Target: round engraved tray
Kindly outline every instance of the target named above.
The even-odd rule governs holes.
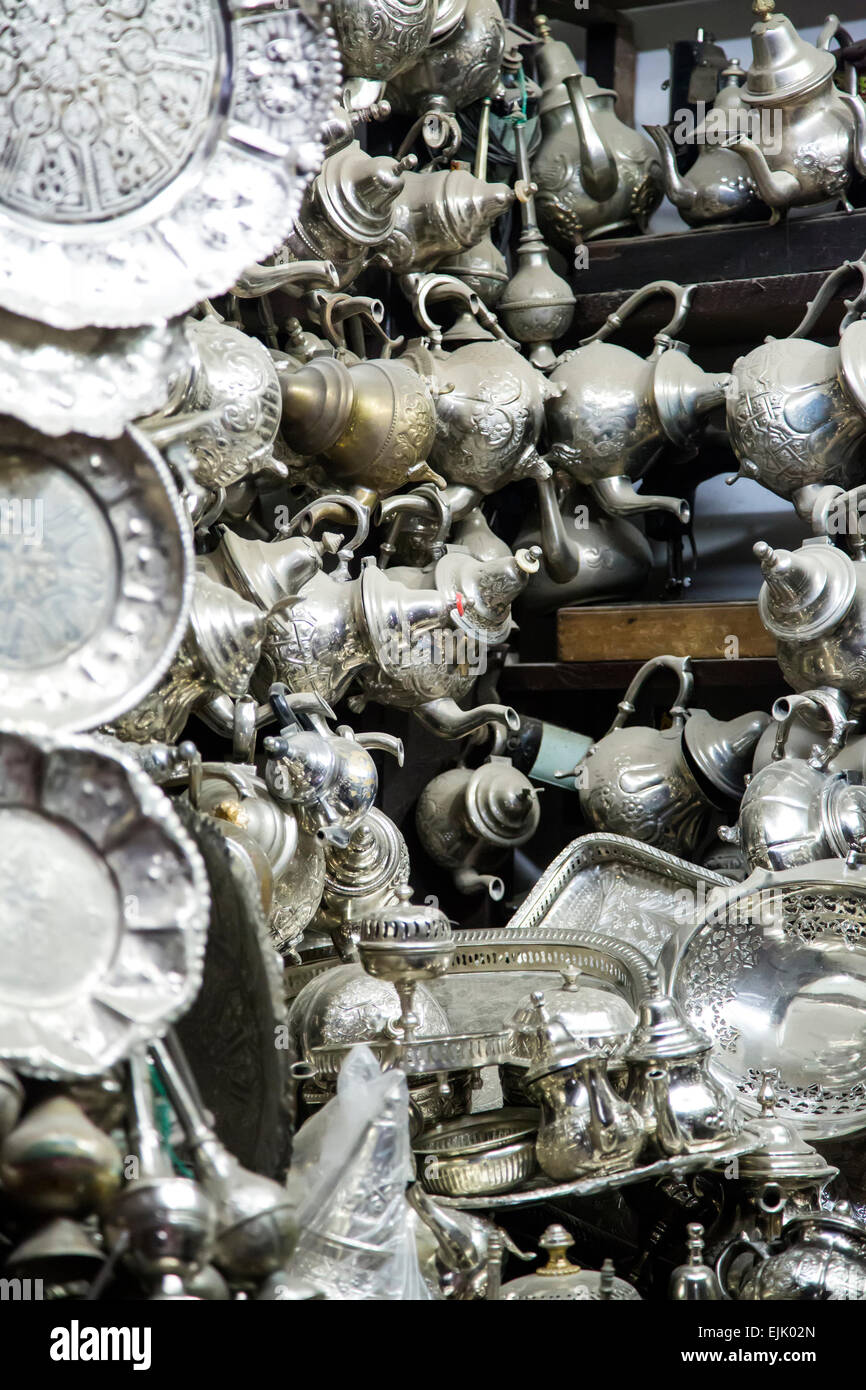
[[[440,1205],[468,1210],[500,1209],[530,1206],[559,1199],[590,1197],[609,1190],[670,1176],[689,1173],[725,1165],[733,1159],[750,1152],[759,1142],[757,1135],[745,1130],[722,1147],[711,1152],[661,1159],[644,1165],[563,1183],[555,1183],[543,1176],[536,1176],[518,1189],[510,1192],[483,1196],[450,1198],[437,1195],[436,1200]]]
[[[682,930],[667,946],[659,963],[690,1019],[715,1042],[711,1068],[737,1090],[741,1110],[749,1116],[760,1112],[757,1096],[764,1070],[775,1070],[776,1112],[795,1123],[805,1138],[815,1140],[851,1134],[866,1128],[866,873],[836,858],[777,873],[758,872],[732,890],[696,927]]]
[[[58,740],[37,732],[0,731],[0,1051],[1,1058],[23,1073],[56,1080],[95,1075],[117,1063],[135,1046],[161,1034],[192,1003],[201,982],[209,906],[208,879],[200,856],[167,798],[130,760],[110,753],[93,739],[77,738]]]
[[[0,36],[0,304],[19,314],[66,328],[137,325],[185,312],[200,300],[228,289],[243,270],[279,247],[298,211],[304,187],[322,159],[320,132],[336,101],[341,80],[337,44],[320,11],[288,0],[248,0],[236,5],[220,0],[31,0],[4,7]]]
[[[157,684],[171,663],[186,630],[193,578],[191,525],[162,456],[132,427],[120,439],[108,442],[76,433],[53,439],[9,417],[0,417],[0,470],[3,479],[0,512],[0,722],[22,721],[59,731],[92,729],[127,712]]]

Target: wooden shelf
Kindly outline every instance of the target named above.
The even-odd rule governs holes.
[[[503,698],[515,698],[525,693],[554,694],[600,691],[624,691],[641,665],[642,660],[597,662],[506,662],[500,675],[499,688]],[[736,661],[697,659],[692,662],[697,688],[723,688],[742,687],[769,689],[779,694],[785,685],[775,658],[747,658]]]
[[[755,602],[715,602],[599,605],[560,609],[557,616],[557,652],[559,660],[566,662],[646,661],[661,652],[698,659],[732,660],[775,657],[775,641],[764,627]]]

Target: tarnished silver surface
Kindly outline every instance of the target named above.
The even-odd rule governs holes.
[[[78,431],[102,438],[117,438],[131,421],[161,408],[168,397],[171,380],[183,367],[187,349],[179,322],[157,322],[147,326],[113,331],[91,327],[72,330],[54,329],[32,319],[0,310],[0,410],[52,436]]]
[[[306,183],[322,158],[320,132],[334,105],[341,78],[336,42],[323,19],[309,9],[268,2],[232,10],[224,0],[137,0],[110,8],[96,0],[36,0],[6,12],[0,42],[0,303],[17,313],[44,319],[57,327],[126,326],[185,312],[198,300],[228,289],[245,267],[274,251],[292,224]]]
[[[77,433],[54,439],[11,419],[3,419],[0,446],[4,510],[0,539],[0,596],[4,618],[0,635],[0,721],[12,719],[47,725],[56,731],[89,729],[123,714],[148,693],[166,672],[185,633],[192,593],[192,539],[189,521],[166,465],[141,434],[131,428],[118,440],[108,443]]]
[[[127,1055],[131,1047],[159,1034],[190,1005],[201,981],[209,905],[208,881],[202,860],[167,798],[131,761],[108,754],[104,746],[85,738],[56,739],[40,733],[21,734],[0,729],[0,835],[4,849],[0,874],[0,1056],[25,1074],[60,1080],[95,1075]]]
[[[807,1138],[829,1138],[866,1129],[866,881],[861,870],[839,860],[828,860],[776,873],[757,872],[713,906],[698,926],[684,929],[667,944],[662,961],[675,995],[694,1024],[714,1040],[711,1068],[737,1089],[739,1107],[748,1115],[758,1114],[762,1073],[774,1069],[777,1112],[794,1122]]]

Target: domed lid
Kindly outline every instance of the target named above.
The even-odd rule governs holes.
[[[449,942],[452,936],[450,920],[435,903],[415,904],[411,902],[412,890],[408,885],[401,885],[396,891],[397,901],[377,909],[358,920],[359,941],[366,944],[385,943],[400,945],[404,944]]]
[[[564,1030],[563,1041],[569,1036],[579,1045],[591,1047],[606,1043],[606,1052],[627,1038],[635,1023],[635,1012],[622,996],[595,983],[580,983],[580,972],[575,968],[569,967],[562,970],[562,984],[541,994],[535,991],[520,1001],[510,1021],[514,1036],[514,1054],[532,1061],[536,1055],[534,1048],[539,1042],[539,1002],[545,1003],[550,1024],[556,1023]]]
[[[540,819],[540,806],[537,792],[527,777],[504,758],[493,758],[474,771],[466,789],[466,806],[469,819],[483,835],[486,840],[504,848],[522,845],[535,833]]]
[[[849,607],[855,591],[856,579],[853,562],[842,550],[834,546],[828,536],[809,537],[797,552],[771,548],[766,542],[756,542],[752,551],[760,562],[764,580],[758,599],[760,616],[767,630],[777,638],[792,640],[809,640],[828,632],[843,618]]]
[[[311,1060],[313,1048],[373,1041],[396,1036],[396,1025],[401,1017],[401,1004],[394,984],[367,974],[358,962],[333,967],[305,985],[290,1005],[289,1027],[296,1044],[299,1058]],[[450,1034],[450,1024],[443,1009],[423,983],[416,984],[413,1009],[419,1020],[419,1032],[424,1038]]]
[[[719,721],[704,710],[693,710],[685,724],[683,739],[688,754],[703,776],[726,797],[738,801],[744,793],[746,776],[751,770],[755,748],[764,730],[772,720],[766,712],[754,711],[729,721]]]
[[[539,36],[544,40],[537,52],[536,58],[542,89],[538,109],[539,116],[558,107],[571,104],[564,82],[567,77],[583,76],[582,89],[587,100],[598,96],[616,98],[615,90],[600,88],[593,78],[583,75],[572,50],[567,43],[553,39],[547,17],[543,15],[536,15],[535,23]]]
[[[639,1004],[638,1021],[629,1040],[625,1054],[627,1062],[653,1061],[657,1059],[687,1057],[709,1052],[712,1046],[711,1040],[689,1022],[675,1000],[662,992],[658,972],[653,970],[647,973],[648,992]]]
[[[584,1270],[569,1260],[567,1252],[575,1241],[563,1226],[555,1224],[547,1228],[539,1241],[540,1250],[547,1253],[547,1262],[533,1273],[508,1282],[502,1287],[501,1296],[504,1301],[557,1299],[618,1300],[640,1301],[640,1296],[630,1284],[614,1275],[612,1262],[606,1261],[602,1272]]]
[[[550,1014],[547,1008],[545,994],[539,991],[530,996],[535,1012],[535,1028],[533,1032],[531,1017],[527,1018],[521,1044],[526,1048],[526,1054],[533,1063],[524,1078],[527,1083],[535,1081],[553,1072],[568,1068],[589,1060],[596,1061],[603,1057],[603,1050],[596,1039],[587,1040],[583,1037],[575,1037],[562,1018]]]
[[[774,0],[754,0],[752,10],[759,16],[751,31],[753,61],[748,71],[743,97],[745,101],[754,104],[777,104],[798,97],[805,97],[831,77],[836,67],[835,57],[828,51],[819,49],[799,36],[788,18],[782,14],[774,15]]]
[[[760,1145],[739,1159],[739,1178],[750,1183],[776,1181],[783,1178],[793,1178],[825,1183],[837,1175],[838,1170],[828,1165],[820,1154],[802,1138],[794,1124],[776,1116],[775,1107],[776,1097],[772,1082],[773,1073],[765,1072],[758,1094],[758,1100],[761,1106],[761,1117],[747,1121],[747,1129],[759,1133]]]

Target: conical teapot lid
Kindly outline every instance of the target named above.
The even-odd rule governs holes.
[[[796,552],[771,548],[766,542],[757,542],[752,550],[760,562],[765,581],[760,592],[758,602],[761,619],[768,631],[778,639],[811,640],[831,630],[846,613],[854,594],[856,579],[853,563],[845,553],[834,545],[828,536],[809,537]]]
[[[470,817],[483,831],[485,838],[502,847],[514,847],[524,843],[536,832],[540,818],[540,806],[537,794],[529,779],[507,760],[494,759],[482,765],[473,773],[466,791],[467,810]]]
[[[754,0],[753,9],[759,16],[751,31],[753,61],[748,71],[743,97],[746,103],[776,105],[797,97],[804,97],[824,83],[835,72],[836,64],[832,53],[815,47],[799,36],[788,18],[782,14],[774,15],[774,0]]]
[[[728,721],[718,720],[704,710],[692,710],[686,723],[683,736],[688,755],[699,771],[710,784],[728,798],[738,801],[744,793],[746,775],[751,771],[755,748],[764,730],[771,721],[770,715],[762,711],[754,711]]]
[[[739,1158],[739,1178],[748,1182],[768,1182],[786,1178],[802,1179],[818,1182],[827,1182],[837,1175],[838,1170],[829,1165],[817,1151],[803,1139],[795,1125],[777,1116],[775,1110],[776,1097],[771,1073],[765,1073],[758,1097],[761,1108],[761,1116],[747,1123],[747,1129],[760,1136],[759,1146]]]
[[[658,1059],[688,1057],[710,1052],[712,1041],[690,1023],[675,1000],[662,992],[658,972],[654,970],[647,975],[648,992],[640,1002],[637,1023],[626,1048],[625,1057],[628,1062],[653,1061]]]
[[[567,77],[583,76],[582,89],[586,99],[602,96],[616,98],[615,90],[600,88],[593,78],[583,75],[573,52],[567,43],[553,39],[546,16],[537,15],[535,22],[539,35],[544,41],[538,50],[536,57],[538,73],[542,86],[538,109],[539,116],[559,106],[571,104],[564,82]]]

